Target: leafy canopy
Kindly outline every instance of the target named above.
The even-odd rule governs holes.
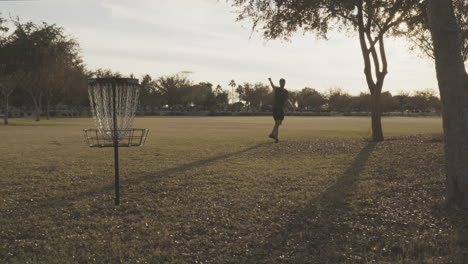
[[[304,32],[314,32],[320,37],[326,38],[330,29],[334,29],[350,31],[354,31],[358,30],[359,24],[359,14],[358,9],[362,9],[366,26],[372,33],[383,34],[387,33],[391,34],[398,33],[397,29],[400,24],[404,22],[409,22],[415,19],[419,14],[418,6],[422,4],[423,0],[232,0],[233,6],[238,8],[239,11],[238,20],[250,19],[253,23],[253,29],[262,29],[265,39],[274,39],[281,38],[288,39],[294,33],[300,30]]]

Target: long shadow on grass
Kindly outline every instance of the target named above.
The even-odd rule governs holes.
[[[253,255],[241,257],[243,262],[256,263],[275,263],[279,262],[292,263],[341,263],[346,261],[339,252],[333,251],[337,249],[334,245],[342,246],[346,241],[338,241],[341,236],[345,236],[346,231],[335,225],[334,220],[349,209],[346,202],[346,198],[350,195],[353,190],[353,186],[364,167],[377,144],[373,142],[369,142],[357,155],[350,166],[339,176],[336,183],[326,189],[297,214],[290,215],[280,229],[273,231],[271,235],[262,244],[252,246]]]
[[[191,170],[200,167],[236,156],[240,155],[247,152],[257,149],[262,146],[270,144],[268,143],[261,143],[242,150],[213,157],[197,161],[182,165],[178,167],[166,169],[155,173],[151,173],[144,176],[132,179],[125,180],[123,183],[127,186],[136,185],[140,183],[169,176],[178,173]],[[102,191],[110,190],[114,188],[114,185],[105,187]]]
[[[269,144],[267,143],[261,143],[242,150],[193,162],[176,167],[163,170],[158,172],[152,173],[139,177],[122,181],[121,184],[124,188],[124,190],[134,185],[146,182],[151,180],[154,184],[154,181],[174,174],[204,166],[248,152],[257,149],[262,146]],[[36,209],[40,211],[50,207],[65,206],[71,202],[78,201],[95,196],[102,197],[102,194],[110,192],[114,190],[114,184],[104,186],[92,189],[84,192],[76,193],[68,193],[67,195],[52,197],[54,198],[40,199],[36,200],[36,206],[26,209],[28,210],[32,210]],[[18,211],[25,210],[25,206],[19,206],[11,209]],[[125,196],[120,200],[125,202]]]

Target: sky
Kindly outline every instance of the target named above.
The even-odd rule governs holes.
[[[186,75],[195,82],[208,81],[226,88],[232,79],[239,84],[245,82],[267,82],[268,76],[277,81],[281,78],[287,79],[286,89],[299,90],[305,87],[311,87],[323,92],[331,88],[340,88],[352,94],[368,91],[363,72],[363,63],[358,40],[354,33],[331,32],[328,40],[316,39],[314,35],[298,33],[289,41],[273,40],[265,41],[260,33],[252,31],[249,22],[236,22],[236,10],[223,0],[42,0],[30,1],[0,0],[0,11],[4,17],[17,16],[23,21],[28,21],[54,23],[65,28],[66,32],[79,41],[83,58],[89,69],[108,68],[128,75],[132,73],[138,76],[149,74],[154,77],[184,72],[192,72]],[[401,39],[388,39],[386,43],[389,65],[389,70],[383,90],[396,94],[402,91],[407,92],[428,89],[438,91],[434,62],[408,50],[408,43]]]

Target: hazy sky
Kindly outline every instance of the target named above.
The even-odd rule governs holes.
[[[234,79],[237,83],[246,82],[267,82],[268,76],[274,79],[285,78],[289,89],[301,89],[307,86],[323,91],[331,87],[339,87],[353,94],[367,90],[363,70],[363,64],[358,41],[352,34],[332,33],[329,40],[316,40],[312,33],[304,36],[300,33],[289,42],[281,41],[264,41],[259,33],[252,33],[248,23],[235,22],[236,15],[233,9],[223,0],[60,0],[10,1],[0,0],[0,11],[5,16],[18,16],[23,20],[43,21],[57,24],[64,27],[68,33],[78,39],[81,46],[83,58],[90,69],[109,68],[127,74],[133,73],[139,76],[147,73],[155,77],[185,71],[194,72],[188,76],[195,81],[209,81],[227,88],[230,80]],[[389,70],[384,89],[393,93],[424,89],[437,90],[434,65],[432,61],[408,52],[406,41],[398,40],[387,40]]]

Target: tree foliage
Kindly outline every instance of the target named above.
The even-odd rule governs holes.
[[[336,112],[350,112],[351,110],[351,103],[352,99],[351,95],[350,95],[339,88],[333,88],[328,91],[328,104],[329,110]]]
[[[316,90],[315,89],[306,87],[306,88],[302,89],[297,95],[297,106],[301,109],[313,111],[320,111],[327,101],[326,97]]]
[[[408,38],[411,44],[410,47],[411,50],[417,50],[427,57],[434,58],[434,49],[429,28],[427,13],[426,2],[423,2],[416,7],[418,11],[419,15],[417,18],[409,21],[399,28],[401,34]],[[462,46],[462,54],[464,61],[468,61],[468,1],[464,0],[453,0],[454,12],[461,30]]]
[[[239,95],[239,99],[246,102],[249,110],[260,110],[261,107],[268,104],[271,105],[273,98],[272,92],[269,86],[265,84],[261,83],[254,83],[256,84],[249,83],[245,83],[237,87],[236,91]]]
[[[193,96],[192,88],[193,84],[188,78],[182,75],[178,74],[172,75],[159,77],[156,81],[156,86],[161,94],[165,99],[168,106],[173,108],[177,106],[186,108],[191,103]]]
[[[0,53],[4,64],[5,74],[15,74],[16,86],[27,92],[31,98],[36,110],[36,120],[39,121],[43,100],[45,100],[47,117],[51,97],[61,92],[67,81],[71,72],[77,69],[83,69],[81,59],[79,55],[79,44],[73,39],[66,35],[63,28],[53,24],[49,24],[45,23],[37,24],[30,22],[23,23],[18,20],[12,20],[16,30],[5,40]]]
[[[93,78],[120,78],[124,76],[120,73],[120,72],[105,68],[99,68],[95,70],[90,72],[90,77]]]
[[[144,106],[148,106],[152,109],[160,107],[166,104],[167,104],[160,90],[158,90],[157,81],[152,78],[149,74],[147,74],[142,77],[140,84],[140,104]]]

